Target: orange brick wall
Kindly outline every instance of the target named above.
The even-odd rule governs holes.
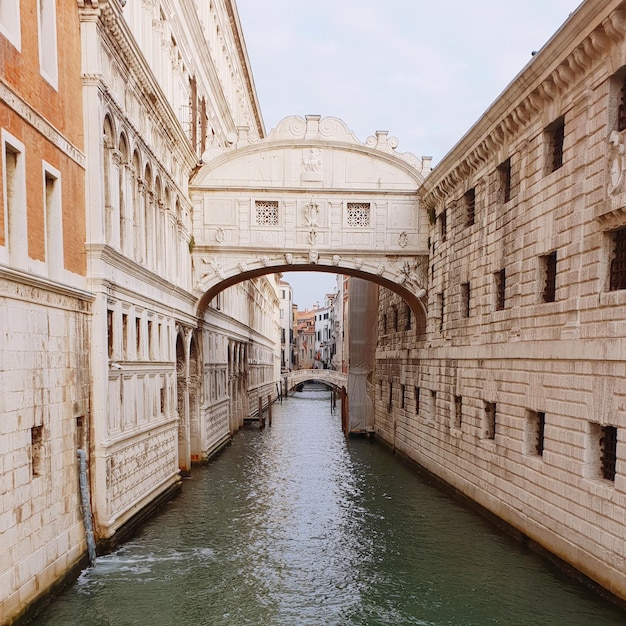
[[[77,3],[64,0],[57,1],[58,92],[40,75],[38,43],[37,0],[21,0],[20,8],[21,30],[21,51],[16,50],[4,37],[0,36],[0,74],[4,82],[79,150],[83,150],[82,91],[80,68],[81,61],[80,32]],[[64,263],[67,270],[84,275],[86,270],[85,251],[84,170],[29,123],[0,101],[0,126],[24,143],[25,153],[28,236],[28,255],[35,260],[45,261],[45,246],[42,160],[46,161],[61,172],[64,246]],[[4,211],[0,211],[0,244],[4,245]],[[2,183],[0,177],[0,194]]]

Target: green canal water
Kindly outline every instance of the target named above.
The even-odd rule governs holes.
[[[339,413],[331,413],[328,392],[306,390],[273,409],[273,426],[262,431],[249,427],[237,434],[231,446],[206,467],[194,469],[192,478],[184,482],[183,493],[142,529],[138,536],[112,554],[98,558],[96,566],[83,572],[78,581],[33,621],[46,626],[87,625],[91,626],[160,625],[191,626],[419,625],[594,626],[626,624],[626,614],[490,524],[486,520],[422,478],[383,447],[366,440],[345,440],[341,432]]]

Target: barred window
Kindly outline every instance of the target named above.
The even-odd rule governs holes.
[[[485,402],[484,413],[483,434],[483,438],[492,440],[495,439],[496,429],[496,403],[489,402]]]
[[[612,426],[606,426],[601,429],[602,435],[600,439],[601,456],[600,457],[602,477],[608,480],[614,481],[616,472],[616,460],[617,438],[617,428]]]
[[[461,309],[462,317],[468,318],[470,314],[470,283],[461,283]]]
[[[469,226],[473,225],[475,222],[475,189],[473,188],[464,193],[464,200],[466,211],[466,225]]]
[[[494,274],[496,295],[496,299],[495,306],[496,310],[503,310],[505,307],[506,281],[506,276],[505,269],[502,269]]]
[[[347,203],[347,225],[351,227],[370,227],[370,203]]]
[[[257,225],[265,225],[274,226],[278,225],[278,201],[255,201],[256,213],[256,221]]]
[[[621,86],[619,96],[619,100],[617,114],[617,130],[620,132],[626,129],[626,80],[623,80]]]
[[[556,279],[557,257],[556,251],[542,257],[541,256],[544,276],[544,284],[542,294],[542,298],[543,302],[554,302],[556,294]]]
[[[546,166],[546,173],[551,173],[562,167],[563,163],[563,153],[565,126],[564,116],[556,120],[545,129],[547,143]]]
[[[499,185],[500,203],[507,203],[511,198],[511,159],[509,158],[499,165],[497,169],[498,171]]]
[[[531,455],[542,456],[544,451],[545,412],[528,411],[526,421],[525,438],[525,442],[524,450],[526,454]]]
[[[616,290],[626,289],[626,227],[624,227],[612,232],[612,241],[613,245],[612,256],[610,263],[610,283],[609,288],[611,291]]]

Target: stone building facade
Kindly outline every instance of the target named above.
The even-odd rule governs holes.
[[[90,411],[88,353],[90,346],[89,318],[93,299],[86,284],[84,185],[85,159],[82,131],[78,10],[74,3],[46,1],[3,3],[0,18],[0,312],[0,586],[0,618],[21,612],[21,608],[78,562],[85,548],[78,484],[76,449],[85,447],[87,419]],[[69,118],[65,112],[70,103],[76,107],[76,114]]]
[[[208,147],[228,146],[238,126],[250,126],[262,138],[264,131],[235,5],[229,0],[190,5],[171,0],[76,0],[22,0],[4,3],[0,9],[0,140],[2,144],[0,234],[0,384],[1,440],[0,544],[7,557],[0,566],[1,622],[12,621],[80,563],[87,548],[78,484],[77,447],[86,452],[96,542],[103,548],[119,541],[180,486],[180,477],[219,449],[257,406],[256,397],[275,397],[280,372],[276,276],[262,276],[228,289],[200,308],[192,284],[193,237],[189,180]]]
[[[420,198],[432,217],[427,328],[409,326],[406,306],[388,291],[380,299],[375,432],[406,455],[621,598],[626,599],[626,540],[624,532],[626,501],[626,203],[624,146],[626,99],[626,4],[616,0],[588,0],[578,9],[420,187]]]

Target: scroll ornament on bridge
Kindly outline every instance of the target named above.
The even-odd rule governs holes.
[[[397,273],[397,282],[405,287],[417,290],[416,295],[420,298],[426,293],[424,289],[420,287],[420,280],[417,271],[419,268],[419,262],[412,263],[407,260],[405,260]]]

